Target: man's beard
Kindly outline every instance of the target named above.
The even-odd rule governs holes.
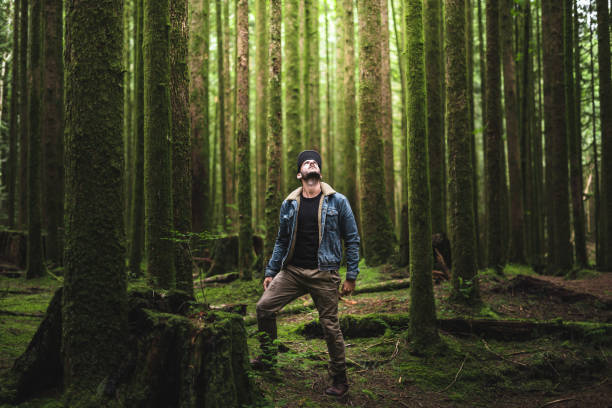
[[[312,171],[312,172],[305,173],[307,174],[302,173],[302,178],[304,181],[315,180],[320,180],[321,177],[319,173],[315,171]]]

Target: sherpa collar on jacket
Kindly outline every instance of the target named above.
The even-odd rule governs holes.
[[[286,198],[287,201],[296,200],[301,196],[302,191],[303,187],[300,186],[289,194]],[[321,189],[324,196],[328,196],[337,192],[328,184],[324,182],[321,182]]]

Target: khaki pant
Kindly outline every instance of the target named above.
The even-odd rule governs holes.
[[[276,313],[287,304],[306,293],[310,294],[319,313],[319,320],[324,333],[330,358],[329,365],[330,375],[335,376],[346,372],[344,342],[338,319],[338,304],[339,296],[338,291],[341,279],[337,271],[321,271],[317,269],[305,269],[289,265],[286,269],[282,270],[277,274],[261,297],[256,306],[259,327],[275,327]],[[274,332],[270,337],[276,337]]]

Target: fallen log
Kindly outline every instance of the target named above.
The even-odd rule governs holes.
[[[612,341],[612,324],[598,323],[566,322],[559,321],[547,322],[500,320],[472,319],[453,318],[455,319],[438,319],[437,323],[440,330],[459,336],[477,336],[504,341],[518,341],[527,340],[547,335],[555,335],[565,339],[601,343]],[[345,315],[340,318],[340,325],[344,336],[348,338],[367,337],[374,337],[382,335],[389,329],[397,331],[406,329],[409,324],[409,314],[405,313],[395,314],[376,313],[365,315]],[[294,331],[306,337],[323,337],[323,331],[317,319],[299,326]]]
[[[251,404],[255,401],[255,386],[249,375],[248,350],[246,340],[246,332],[242,317],[236,314],[217,311],[204,311],[194,319],[187,317],[189,296],[180,292],[171,292],[163,296],[151,290],[138,290],[129,292],[128,303],[128,323],[127,352],[122,366],[113,378],[106,379],[107,383],[101,384],[102,388],[109,383],[114,384],[114,393],[118,406],[151,407],[197,407],[201,406],[222,407],[238,407]],[[47,311],[46,315],[24,354],[17,359],[6,376],[0,380],[0,403],[16,404],[34,396],[62,387],[63,372],[61,350],[61,299],[62,288],[55,293]]]
[[[526,275],[518,275],[510,280],[497,285],[491,290],[496,293],[514,293],[518,292],[531,294],[539,296],[553,297],[563,302],[573,303],[582,301],[590,303],[597,302],[604,305],[606,310],[612,309],[612,302],[588,293],[580,292],[557,285],[549,281]]]
[[[361,285],[357,284],[356,288],[352,294],[355,295],[364,293],[368,293],[390,291],[408,288],[410,287],[410,278],[402,279],[384,281],[372,284],[367,284]]]
[[[239,272],[232,272],[224,274],[212,276],[201,280],[194,280],[194,288],[201,288],[207,284],[214,283],[228,283],[233,281],[239,278]]]

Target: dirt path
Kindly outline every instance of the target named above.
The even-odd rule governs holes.
[[[564,288],[578,292],[590,294],[598,297],[606,301],[612,301],[612,272],[603,273],[599,276],[587,279],[567,280],[562,277],[555,277],[542,275],[538,275],[537,278],[543,280],[548,281]]]

